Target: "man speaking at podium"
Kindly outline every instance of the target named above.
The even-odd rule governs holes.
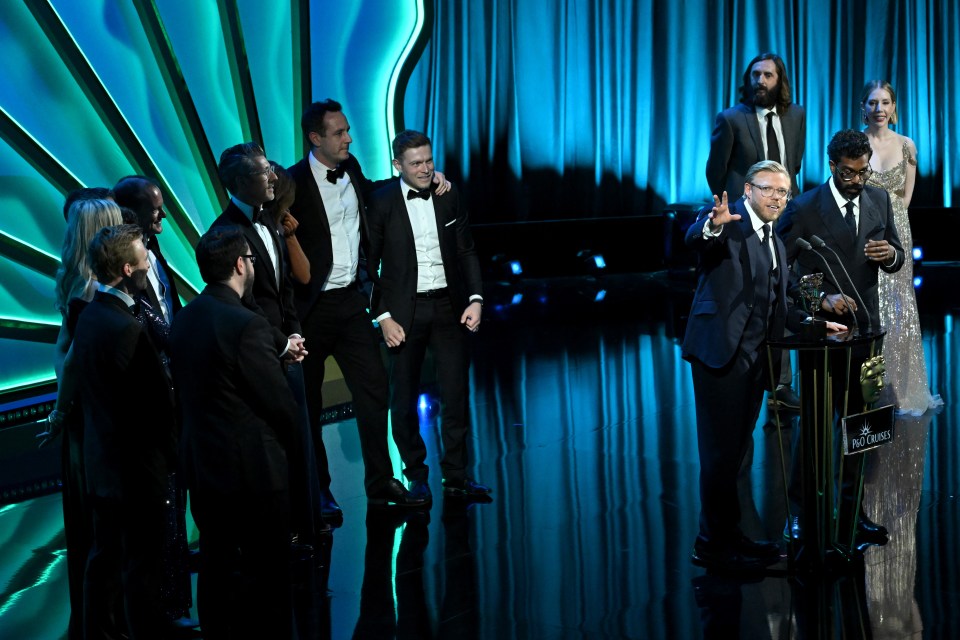
[[[894,273],[904,265],[904,254],[895,225],[889,196],[885,190],[865,185],[871,174],[870,163],[872,152],[868,138],[864,133],[847,129],[834,134],[827,148],[831,176],[829,180],[792,201],[776,227],[787,248],[787,260],[793,271],[792,295],[800,277],[812,273],[824,273],[821,307],[824,319],[859,327],[860,332],[879,331],[878,270]],[[855,348],[852,352],[850,380],[835,377],[834,398],[843,398],[843,384],[848,390],[848,414],[861,413],[864,405],[859,379],[861,366],[869,354]],[[856,543],[886,543],[886,529],[869,521],[861,507],[856,532]],[[797,239],[806,240],[816,246],[822,239],[824,249],[819,251],[801,251]],[[790,536],[800,538],[800,520],[788,523]],[[850,499],[852,478],[844,478],[841,496]],[[791,501],[798,502],[794,495],[797,482],[791,481]],[[858,294],[865,308],[860,307],[856,301]],[[843,415],[842,407],[835,407],[839,416]],[[846,530],[845,523],[840,522],[840,531]],[[849,272],[849,282],[844,275],[844,271]],[[831,271],[840,281],[834,282]]]

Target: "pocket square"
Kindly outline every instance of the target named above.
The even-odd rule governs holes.
[[[454,219],[444,225],[444,227],[448,227],[454,224],[454,223],[458,220]]]

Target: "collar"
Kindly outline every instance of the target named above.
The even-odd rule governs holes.
[[[249,221],[253,222],[253,213],[254,209],[252,205],[246,203],[241,201],[234,196],[231,196],[231,201],[244,215]]]
[[[325,172],[331,170],[335,170],[338,166],[330,167],[321,161],[317,159],[311,150],[308,154],[308,159],[309,165],[313,171],[321,171]]]
[[[855,209],[859,211],[860,205],[859,203],[860,195],[853,199],[849,200],[839,192],[834,181],[832,174],[828,182],[831,192],[837,204],[838,209],[843,210],[847,202],[853,202]]]
[[[768,223],[764,222],[754,210],[751,201],[745,198],[744,203],[744,207],[748,213],[753,231],[757,233],[761,233],[761,229],[764,224],[770,224],[771,234],[773,229],[775,222]]]
[[[776,107],[771,108],[767,108],[758,106],[755,106],[755,111],[761,119],[765,119],[768,113],[772,113],[775,115],[779,116],[778,112],[776,111]]]
[[[129,307],[135,306],[135,300],[130,295],[123,291],[114,287],[102,283],[98,283],[98,291],[107,294],[115,296],[121,300]]]

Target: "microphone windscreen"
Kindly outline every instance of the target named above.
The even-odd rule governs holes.
[[[796,244],[800,249],[804,251],[811,250],[812,248],[811,244],[803,238],[797,238]]]
[[[810,235],[810,241],[814,247],[820,248],[826,246],[826,243],[820,238],[816,235]]]

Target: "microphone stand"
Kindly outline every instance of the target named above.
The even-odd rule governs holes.
[[[839,282],[825,257],[820,253],[814,249],[810,242],[802,238],[796,238],[796,245],[803,251],[810,251],[820,258],[827,270],[833,282],[837,284],[837,289],[842,296],[847,297],[839,286]],[[851,315],[854,332],[859,334],[859,327],[855,312],[851,311]]]
[[[845,275],[855,295],[858,303],[866,315],[867,319],[867,333],[871,334],[873,330],[870,314],[848,272],[836,252],[831,248],[820,238],[816,235],[810,235],[810,243],[817,248],[825,248],[833,254]]]

